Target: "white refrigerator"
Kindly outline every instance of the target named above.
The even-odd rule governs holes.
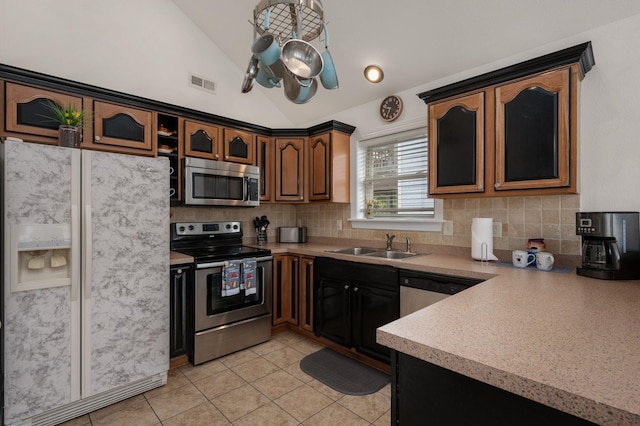
[[[3,203],[3,251],[4,417],[5,424],[54,425],[162,385],[166,380],[169,363],[169,168],[167,158],[152,158],[74,149],[8,140],[2,145]]]

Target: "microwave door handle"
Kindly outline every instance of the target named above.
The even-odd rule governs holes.
[[[244,179],[243,192],[243,201],[248,201],[249,195],[249,189],[250,181],[248,176],[246,176],[242,179]]]

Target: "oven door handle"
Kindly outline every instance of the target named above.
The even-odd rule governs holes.
[[[196,269],[203,269],[208,268],[223,267],[225,264],[224,260],[219,262],[215,262],[198,264],[196,265]],[[256,258],[257,263],[258,262],[269,261],[273,259],[273,256],[263,256],[265,257],[260,257]]]

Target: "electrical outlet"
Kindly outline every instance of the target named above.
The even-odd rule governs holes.
[[[339,231],[343,229],[343,227],[342,220],[337,220],[336,223],[336,229]]]
[[[452,236],[453,234],[453,221],[444,221],[443,226],[443,230],[442,228],[443,235],[448,236]]]
[[[500,222],[493,222],[493,237],[502,237],[502,223]]]

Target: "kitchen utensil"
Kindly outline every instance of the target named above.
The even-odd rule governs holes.
[[[309,43],[300,39],[292,38],[285,43],[282,48],[282,60],[286,68],[297,77],[304,79],[310,79],[319,75],[323,68],[323,59],[321,55],[315,47]]]
[[[300,79],[287,69],[285,69],[285,76],[283,79],[285,96],[291,101],[297,104],[303,104],[311,100],[317,91],[318,84],[316,79]]]
[[[253,86],[253,82],[258,71],[258,65],[259,59],[254,55],[252,55],[251,59],[250,59],[244,79],[242,86],[242,93],[247,93],[251,90]]]
[[[274,76],[271,71],[269,66],[263,64],[259,67],[257,75],[255,80],[261,85],[266,88],[281,87],[281,81]]]
[[[538,269],[547,271],[552,269],[555,261],[553,254],[548,252],[538,252],[535,256],[536,261],[536,265]]]
[[[323,67],[320,73],[320,79],[322,83],[323,87],[329,90],[333,89],[337,89],[339,87],[338,80],[333,61],[330,53],[328,49],[329,45],[329,36],[326,24],[323,24],[324,31],[325,37],[325,51],[321,54],[323,61]]]
[[[270,65],[276,62],[280,57],[281,53],[281,49],[277,39],[274,35],[267,32],[269,28],[269,18],[271,9],[267,8],[265,11],[264,25],[265,33],[256,40],[254,42],[252,46],[252,51],[259,59],[262,64],[266,65]]]
[[[523,250],[513,250],[512,253],[512,260],[513,266],[521,268],[527,267],[536,261],[536,255],[527,252]]]

